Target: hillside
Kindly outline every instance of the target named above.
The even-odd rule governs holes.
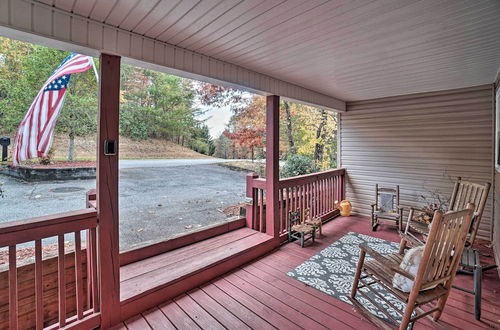
[[[184,159],[207,158],[211,157],[198,153],[186,147],[181,146],[172,142],[160,139],[151,139],[139,141],[134,141],[129,138],[121,136],[119,145],[120,151],[120,158],[125,159],[145,159],[149,158],[174,159]],[[76,137],[75,142],[75,157],[78,159],[95,159],[96,151],[96,136],[89,136],[87,137]],[[56,135],[53,145],[55,152],[54,158],[59,159],[66,159],[68,151],[69,139],[66,135]]]

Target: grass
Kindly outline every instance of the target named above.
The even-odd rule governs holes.
[[[251,172],[256,173],[261,177],[265,177],[265,163],[261,162],[243,161],[235,161],[237,162],[223,163],[217,163],[217,165],[228,168],[232,170],[234,170],[251,173]]]
[[[195,159],[212,158],[196,152],[188,148],[163,139],[151,139],[140,141],[135,141],[126,137],[120,136],[119,146],[120,152],[120,159]],[[92,135],[87,137],[75,137],[75,161],[96,161],[96,136]],[[54,155],[52,159],[55,161],[67,161],[67,157],[69,142],[69,138],[65,135],[56,135],[53,142]],[[9,149],[9,156],[12,156],[12,150],[13,144]],[[3,162],[0,164],[10,164],[10,162]],[[34,160],[33,163],[38,163],[38,160]]]

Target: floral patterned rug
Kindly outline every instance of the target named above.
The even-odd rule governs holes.
[[[347,303],[352,304],[348,298],[350,294],[357,264],[359,256],[358,244],[367,242],[370,247],[381,254],[390,254],[398,251],[399,244],[387,241],[366,235],[350,232],[288,273],[287,275],[336,298]],[[390,322],[385,315],[366,299],[358,294],[356,297],[370,312],[380,318]],[[373,286],[387,299],[402,311],[404,305],[400,300],[377,284]],[[385,310],[389,312],[392,317],[399,321],[402,316],[381,299],[369,293],[370,298],[384,306]],[[365,287],[363,292],[369,292]]]

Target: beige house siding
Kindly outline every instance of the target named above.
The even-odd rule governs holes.
[[[363,215],[370,215],[370,205],[374,200],[374,187],[376,183],[384,185],[401,185],[401,204],[406,206],[419,205],[419,196],[436,190],[449,199],[454,179],[458,176],[477,182],[492,182],[493,146],[493,84],[469,88],[347,103],[347,111],[341,114],[341,166],[347,169],[346,197],[352,202],[354,212]],[[491,239],[492,231],[492,192],[489,197],[478,235],[485,239]]]
[[[495,252],[496,263],[500,265],[500,171],[494,166],[494,212],[493,235],[493,248]],[[496,87],[495,100],[494,105],[497,100],[496,96],[500,87],[500,73],[499,73],[496,80],[495,87]],[[494,121],[499,122],[500,118],[496,118],[497,115],[495,110],[495,116]],[[498,269],[499,273],[500,276],[500,269]]]

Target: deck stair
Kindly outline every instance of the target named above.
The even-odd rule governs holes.
[[[143,311],[165,300],[176,296],[212,279],[265,253],[277,246],[277,241],[270,236],[245,227],[151,257],[122,266],[120,270],[122,319]]]

